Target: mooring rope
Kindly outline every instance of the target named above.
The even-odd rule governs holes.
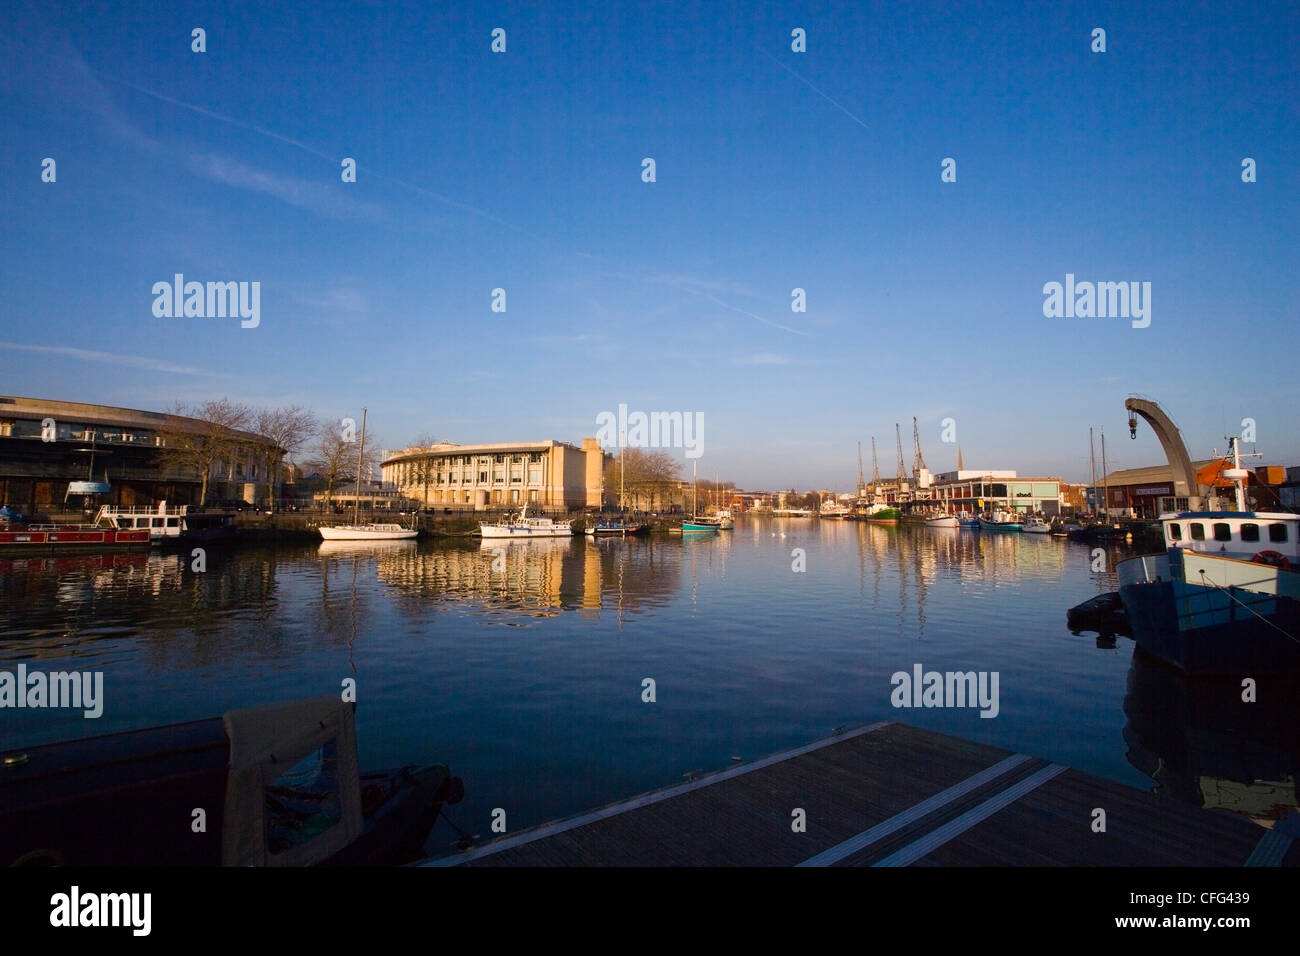
[[[1248,611],[1295,643],[1300,644],[1300,639],[1286,631],[1239,600],[1232,593],[1231,588],[1222,587],[1208,578],[1204,569],[1197,570],[1203,583],[1222,591],[1235,603]]]

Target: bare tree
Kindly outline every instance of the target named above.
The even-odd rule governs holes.
[[[620,507],[629,496],[635,508],[641,509],[647,504],[653,510],[656,501],[665,498],[678,481],[679,464],[666,452],[661,450],[647,451],[636,448],[623,448],[618,456],[605,465],[605,486],[608,492],[616,493],[622,483],[623,495]]]
[[[284,408],[262,409],[256,413],[253,430],[266,439],[268,443],[260,446],[260,459],[265,464],[269,479],[272,500],[279,499],[282,462],[287,458],[291,461],[318,426],[313,414],[305,408],[295,405]]]
[[[246,406],[223,398],[192,405],[177,402],[158,433],[163,442],[162,461],[170,466],[196,472],[201,484],[200,502],[206,503],[211,473],[217,462],[224,460],[231,463],[247,440],[236,433],[249,427],[253,415]]]
[[[345,431],[338,420],[326,419],[319,423],[317,432],[318,438],[314,456],[306,463],[325,481],[325,504],[331,504],[334,487],[357,481],[357,469],[359,448],[357,438],[349,431]],[[375,437],[375,444],[369,443],[372,436],[368,436],[362,463],[362,475],[366,474],[377,465],[379,440]]]

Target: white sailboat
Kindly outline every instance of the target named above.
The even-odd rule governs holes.
[[[417,537],[418,531],[414,529],[407,529],[396,523],[371,523],[363,524],[359,522],[359,512],[361,481],[361,474],[363,466],[366,418],[366,409],[363,408],[363,419],[361,431],[356,484],[356,499],[354,503],[354,522],[349,525],[321,526],[317,529],[325,541],[381,541],[411,539]]]

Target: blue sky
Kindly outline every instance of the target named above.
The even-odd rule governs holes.
[[[3,232],[0,391],[152,409],[224,395],[254,404],[303,404],[334,418],[370,410],[371,429],[392,449],[425,432],[461,443],[594,436],[596,415],[616,408],[703,413],[701,473],[756,487],[853,487],[857,443],[878,436],[882,473],[895,472],[894,422],[901,422],[908,466],[913,415],[932,471],[954,467],[956,445],[940,443],[941,419],[952,417],[966,465],[1086,479],[1088,426],[1105,427],[1111,466],[1153,465],[1164,458],[1148,428],[1129,441],[1122,399],[1135,392],[1157,399],[1180,425],[1195,459],[1254,417],[1264,463],[1300,462],[1296,360],[1300,14],[1293,4],[957,4],[589,5],[562,12],[520,4],[11,5],[0,38]],[[152,286],[180,271],[188,280],[261,282],[260,326],[244,330],[237,319],[154,317]],[[1151,281],[1151,326],[1138,330],[1123,318],[1044,318],[1044,282]],[[1107,53],[1090,52],[1092,28],[1106,28]],[[57,182],[40,182],[42,158],[57,160]],[[207,53],[191,52],[191,28],[205,28]],[[340,181],[342,158],[356,158],[357,182]],[[939,181],[944,157],[957,160],[957,182]],[[492,28],[506,29],[506,53],[490,52]],[[807,31],[807,53],[791,52],[792,28]],[[1241,182],[1242,158],[1256,160],[1258,182]],[[657,182],[642,182],[642,158],[655,158]],[[793,288],[806,290],[807,312],[791,312]],[[490,310],[496,287],[506,289],[506,313]]]

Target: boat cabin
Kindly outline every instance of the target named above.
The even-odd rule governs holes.
[[[178,537],[184,528],[184,519],[188,511],[188,506],[184,505],[169,508],[164,500],[156,506],[122,506],[102,505],[96,517],[97,524],[107,520],[111,526],[120,530],[131,530],[148,529],[152,540]]]
[[[1300,515],[1281,513],[1234,512],[1184,512],[1162,515],[1161,520],[1166,547],[1250,559],[1268,552],[1279,554],[1293,564],[1300,562]]]

